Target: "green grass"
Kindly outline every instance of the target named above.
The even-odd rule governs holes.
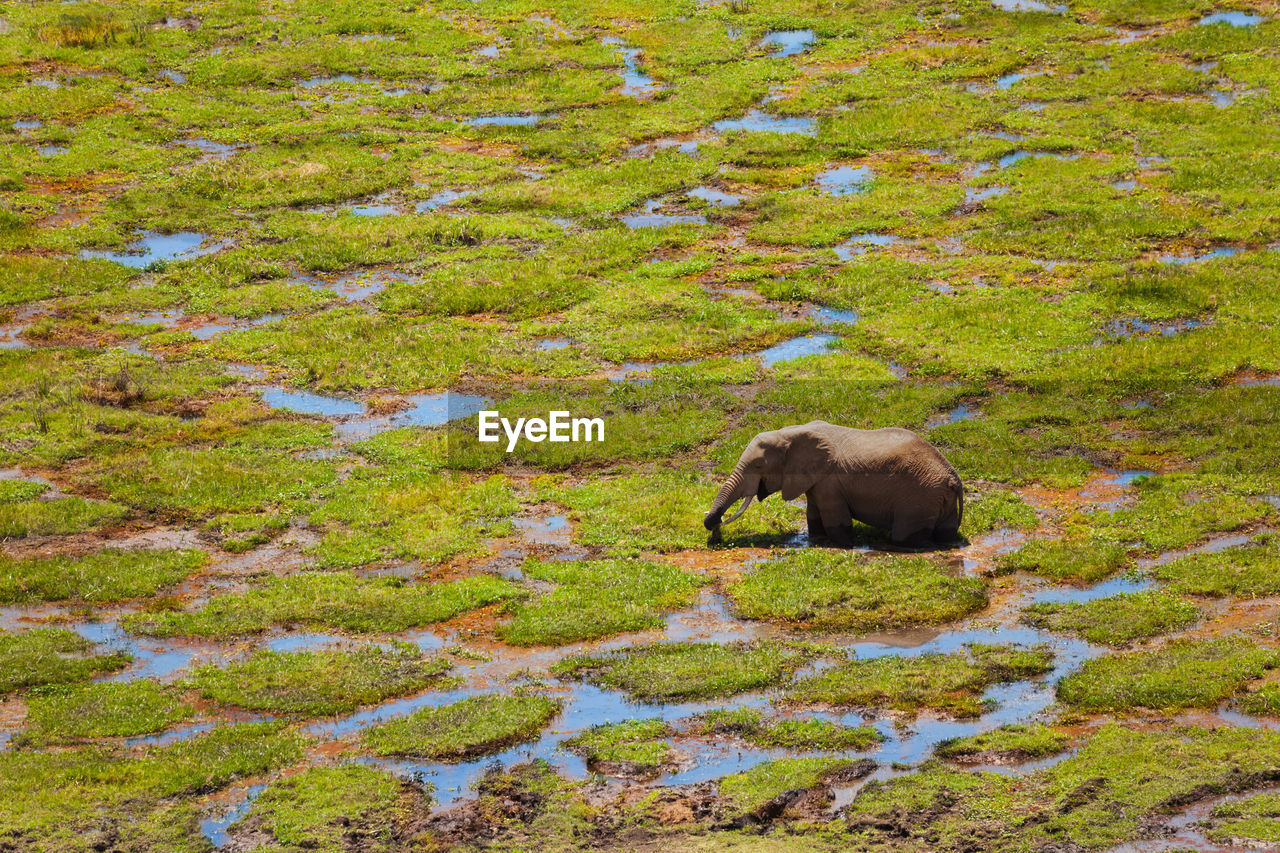
[[[9,750],[0,755],[0,829],[18,844],[62,850],[78,850],[112,838],[126,838],[137,847],[178,851],[208,851],[208,846],[200,831],[200,810],[192,800],[196,795],[221,789],[237,780],[258,776],[300,761],[305,739],[274,724],[248,724],[223,727],[168,746],[151,748],[134,757],[122,751],[96,747],[65,751]]]
[[[448,662],[437,659],[424,659],[416,646],[401,642],[388,649],[372,645],[351,649],[287,652],[257,650],[249,658],[221,667],[210,665],[197,668],[183,681],[184,686],[197,690],[202,698],[251,710],[306,716],[330,716],[355,710],[358,706],[378,704],[390,698],[417,692],[437,681],[449,668]]]
[[[1122,544],[1089,537],[1045,540],[1041,539],[1032,540],[1017,550],[1001,557],[998,564],[1003,571],[1026,571],[1057,581],[1075,581],[1083,583],[1092,583],[1115,573],[1129,564],[1130,549]]]
[[[976,735],[948,739],[941,742],[935,747],[935,754],[942,758],[964,762],[1021,762],[1050,756],[1062,752],[1070,737],[1043,724],[1036,723],[1031,725],[1010,724]]]
[[[512,620],[499,626],[497,634],[504,641],[518,646],[541,645],[558,645],[661,626],[665,612],[690,604],[704,580],[666,564],[641,560],[542,561],[533,559],[524,564],[524,575],[532,580],[555,583],[555,588],[530,600],[511,603]]]
[[[1244,544],[1212,552],[1183,556],[1153,567],[1149,570],[1154,577],[1169,584],[1172,590],[1187,594],[1220,597],[1229,596],[1250,597],[1280,594],[1280,538],[1272,534],[1260,534]]]
[[[1249,714],[1270,716],[1280,716],[1280,685],[1269,683],[1263,685],[1256,690],[1251,691],[1241,698],[1240,703],[1241,710]]]
[[[999,838],[1011,850],[1032,850],[1066,841],[1086,849],[1107,849],[1145,834],[1143,824],[1151,814],[1166,815],[1184,810],[1186,803],[1249,789],[1280,755],[1280,737],[1270,731],[1229,726],[1181,727],[1151,731],[1110,723],[1084,742],[1077,752],[1045,769],[1022,776],[957,771],[936,763],[892,780],[868,782],[847,810],[848,845],[884,841],[884,824],[903,825],[894,815],[904,816],[911,830],[928,834],[937,849],[956,849],[979,833]]]
[[[966,495],[961,533],[968,538],[1001,529],[1028,530],[1036,526],[1038,520],[1034,509],[1015,493],[1004,490],[990,490],[971,495]]]
[[[0,603],[8,604],[73,599],[89,602],[109,602],[152,595],[185,579],[208,562],[205,553],[193,550],[161,550],[127,551],[110,548],[79,556],[62,555],[19,559],[0,557]]]
[[[553,480],[545,481],[536,493],[538,498],[566,505],[575,524],[575,539],[583,544],[620,553],[663,552],[705,547],[708,536],[701,522],[720,484],[692,470],[663,466],[655,471],[639,471],[614,477],[600,477],[575,485]],[[726,545],[774,544],[804,527],[803,510],[775,499],[754,506],[723,533]]]
[[[608,688],[625,691],[633,698],[648,702],[662,702],[682,699],[726,697],[779,684],[815,653],[811,649],[775,643],[717,645],[710,643],[659,643],[654,645],[638,646],[594,656],[578,656],[565,659],[553,667],[553,672],[562,677],[579,677]]]
[[[333,490],[308,517],[309,523],[324,531],[322,541],[310,549],[322,567],[352,567],[385,560],[397,559],[439,563],[456,556],[472,556],[484,553],[486,539],[507,534],[511,528],[505,519],[519,509],[508,480],[500,475],[475,480],[464,475],[425,472],[394,466],[360,469]]]
[[[1075,634],[1093,643],[1117,646],[1171,632],[1191,625],[1201,617],[1200,608],[1181,597],[1158,591],[1149,591],[1138,593],[1126,593],[1090,601],[1061,604],[1046,603],[1033,605],[1023,611],[1023,621],[1040,628]]]
[[[404,755],[448,761],[456,761],[497,751],[505,746],[533,739],[560,710],[560,702],[537,695],[508,696],[497,694],[488,694],[468,698],[447,706],[423,708],[406,717],[373,726],[363,733],[363,744],[377,755]]]
[[[911,657],[891,655],[865,660],[853,660],[800,681],[787,691],[786,701],[801,705],[826,705],[842,707],[880,707],[914,714],[925,708],[939,710],[960,717],[978,716],[986,709],[980,695],[987,687],[999,682],[1023,680],[1043,674],[1051,669],[1052,653],[1046,648],[1021,649],[1009,646],[972,646],[969,653],[929,653]]]
[[[675,731],[660,719],[639,719],[621,722],[597,725],[563,742],[562,745],[583,755],[591,766],[614,765],[631,772],[651,772],[672,761],[676,753],[664,739],[673,735]]]
[[[950,576],[927,558],[887,556],[871,559],[859,554],[807,549],[788,553],[751,568],[741,579],[730,583],[727,590],[738,614],[746,618],[802,623],[805,627],[863,632],[910,626],[938,624],[953,621],[984,607],[988,601],[983,579]]]
[[[878,745],[885,738],[871,725],[852,727],[817,718],[766,718],[762,711],[751,708],[740,708],[731,710],[714,710],[698,716],[693,731],[705,735],[735,735],[761,747],[777,747],[800,751],[863,751]]]
[[[67,497],[48,500],[25,500],[0,503],[0,537],[15,539],[45,535],[66,535],[101,527],[124,518],[129,510],[119,504],[76,497]]]
[[[27,727],[18,738],[22,743],[38,745],[72,743],[88,738],[137,736],[157,732],[192,715],[195,709],[183,702],[177,691],[145,679],[117,682],[91,682],[86,684],[49,686],[29,691],[25,698],[27,709]]]
[[[40,628],[22,632],[0,632],[0,695],[36,686],[68,683],[86,680],[96,675],[122,669],[130,660],[130,656],[124,653],[93,654],[95,644],[71,631],[58,628]]]
[[[160,637],[177,636],[219,637],[259,633],[274,625],[305,624],[363,633],[401,631],[443,621],[463,612],[518,596],[521,592],[512,583],[493,576],[481,575],[441,584],[420,583],[408,584],[397,578],[360,579],[351,574],[306,572],[286,577],[267,579],[243,594],[230,593],[216,596],[197,611],[138,613],[127,616],[122,624],[131,632]]]
[[[335,477],[331,467],[317,461],[299,460],[289,454],[246,447],[220,447],[201,449],[176,447],[158,449],[131,456],[122,456],[105,465],[95,478],[95,484],[115,501],[144,510],[174,513],[185,517],[202,518],[216,514],[270,510],[312,497],[319,488],[330,483]]]
[[[297,774],[272,782],[253,802],[247,813],[229,829],[231,837],[265,835],[272,850],[342,852],[349,850],[352,839],[359,839],[363,849],[371,851],[390,851],[403,841],[412,812],[429,806],[430,798],[416,787],[402,782],[386,772],[354,764],[331,767],[311,767]]]
[[[1211,829],[1206,836],[1212,840],[1222,844],[1236,844],[1235,839],[1247,839],[1261,842],[1280,843],[1280,795],[1272,794],[1257,794],[1215,806],[1210,816]]]
[[[1064,678],[1058,685],[1058,698],[1073,709],[1096,712],[1138,709],[1170,710],[1186,708],[1212,708],[1242,692],[1248,683],[1280,665],[1280,656],[1272,649],[1258,647],[1244,638],[1174,641],[1159,649],[1114,654],[1088,661],[1078,670]]]
[[[763,763],[744,772],[724,777],[719,781],[719,795],[740,811],[749,811],[767,802],[782,793],[793,789],[813,787],[822,781],[824,776],[853,765],[851,760],[839,758],[804,757],[780,759]]]

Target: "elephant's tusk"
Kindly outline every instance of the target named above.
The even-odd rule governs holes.
[[[727,519],[722,520],[721,524],[728,524],[737,520],[746,510],[754,498],[754,495],[749,494],[743,501],[740,507],[734,515]]]

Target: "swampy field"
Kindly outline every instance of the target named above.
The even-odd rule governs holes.
[[[1280,5],[1270,0],[935,0],[832,3],[807,0],[360,0],[130,2],[0,3],[0,851],[353,851],[516,850],[1121,851],[1277,849],[1280,832]],[[701,516],[755,432],[812,420],[915,429],[944,452],[966,482],[964,545],[916,553],[888,548],[883,530],[858,527],[852,551],[810,546],[802,503],[764,500],[711,544]],[[607,421],[605,442],[502,446],[474,442],[478,410],[514,417],[558,409]]]

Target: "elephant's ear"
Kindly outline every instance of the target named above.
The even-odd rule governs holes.
[[[833,449],[825,436],[804,426],[799,426],[788,429],[791,434],[786,456],[781,496],[784,501],[793,500],[808,491],[820,480],[830,474],[833,468]]]

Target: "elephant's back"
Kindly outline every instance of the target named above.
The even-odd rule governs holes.
[[[915,432],[901,428],[891,427],[873,430],[840,428],[847,431],[841,444],[848,453],[844,454],[847,464],[864,473],[906,477],[922,484],[955,490],[961,487],[960,479],[954,468],[938,449]]]

